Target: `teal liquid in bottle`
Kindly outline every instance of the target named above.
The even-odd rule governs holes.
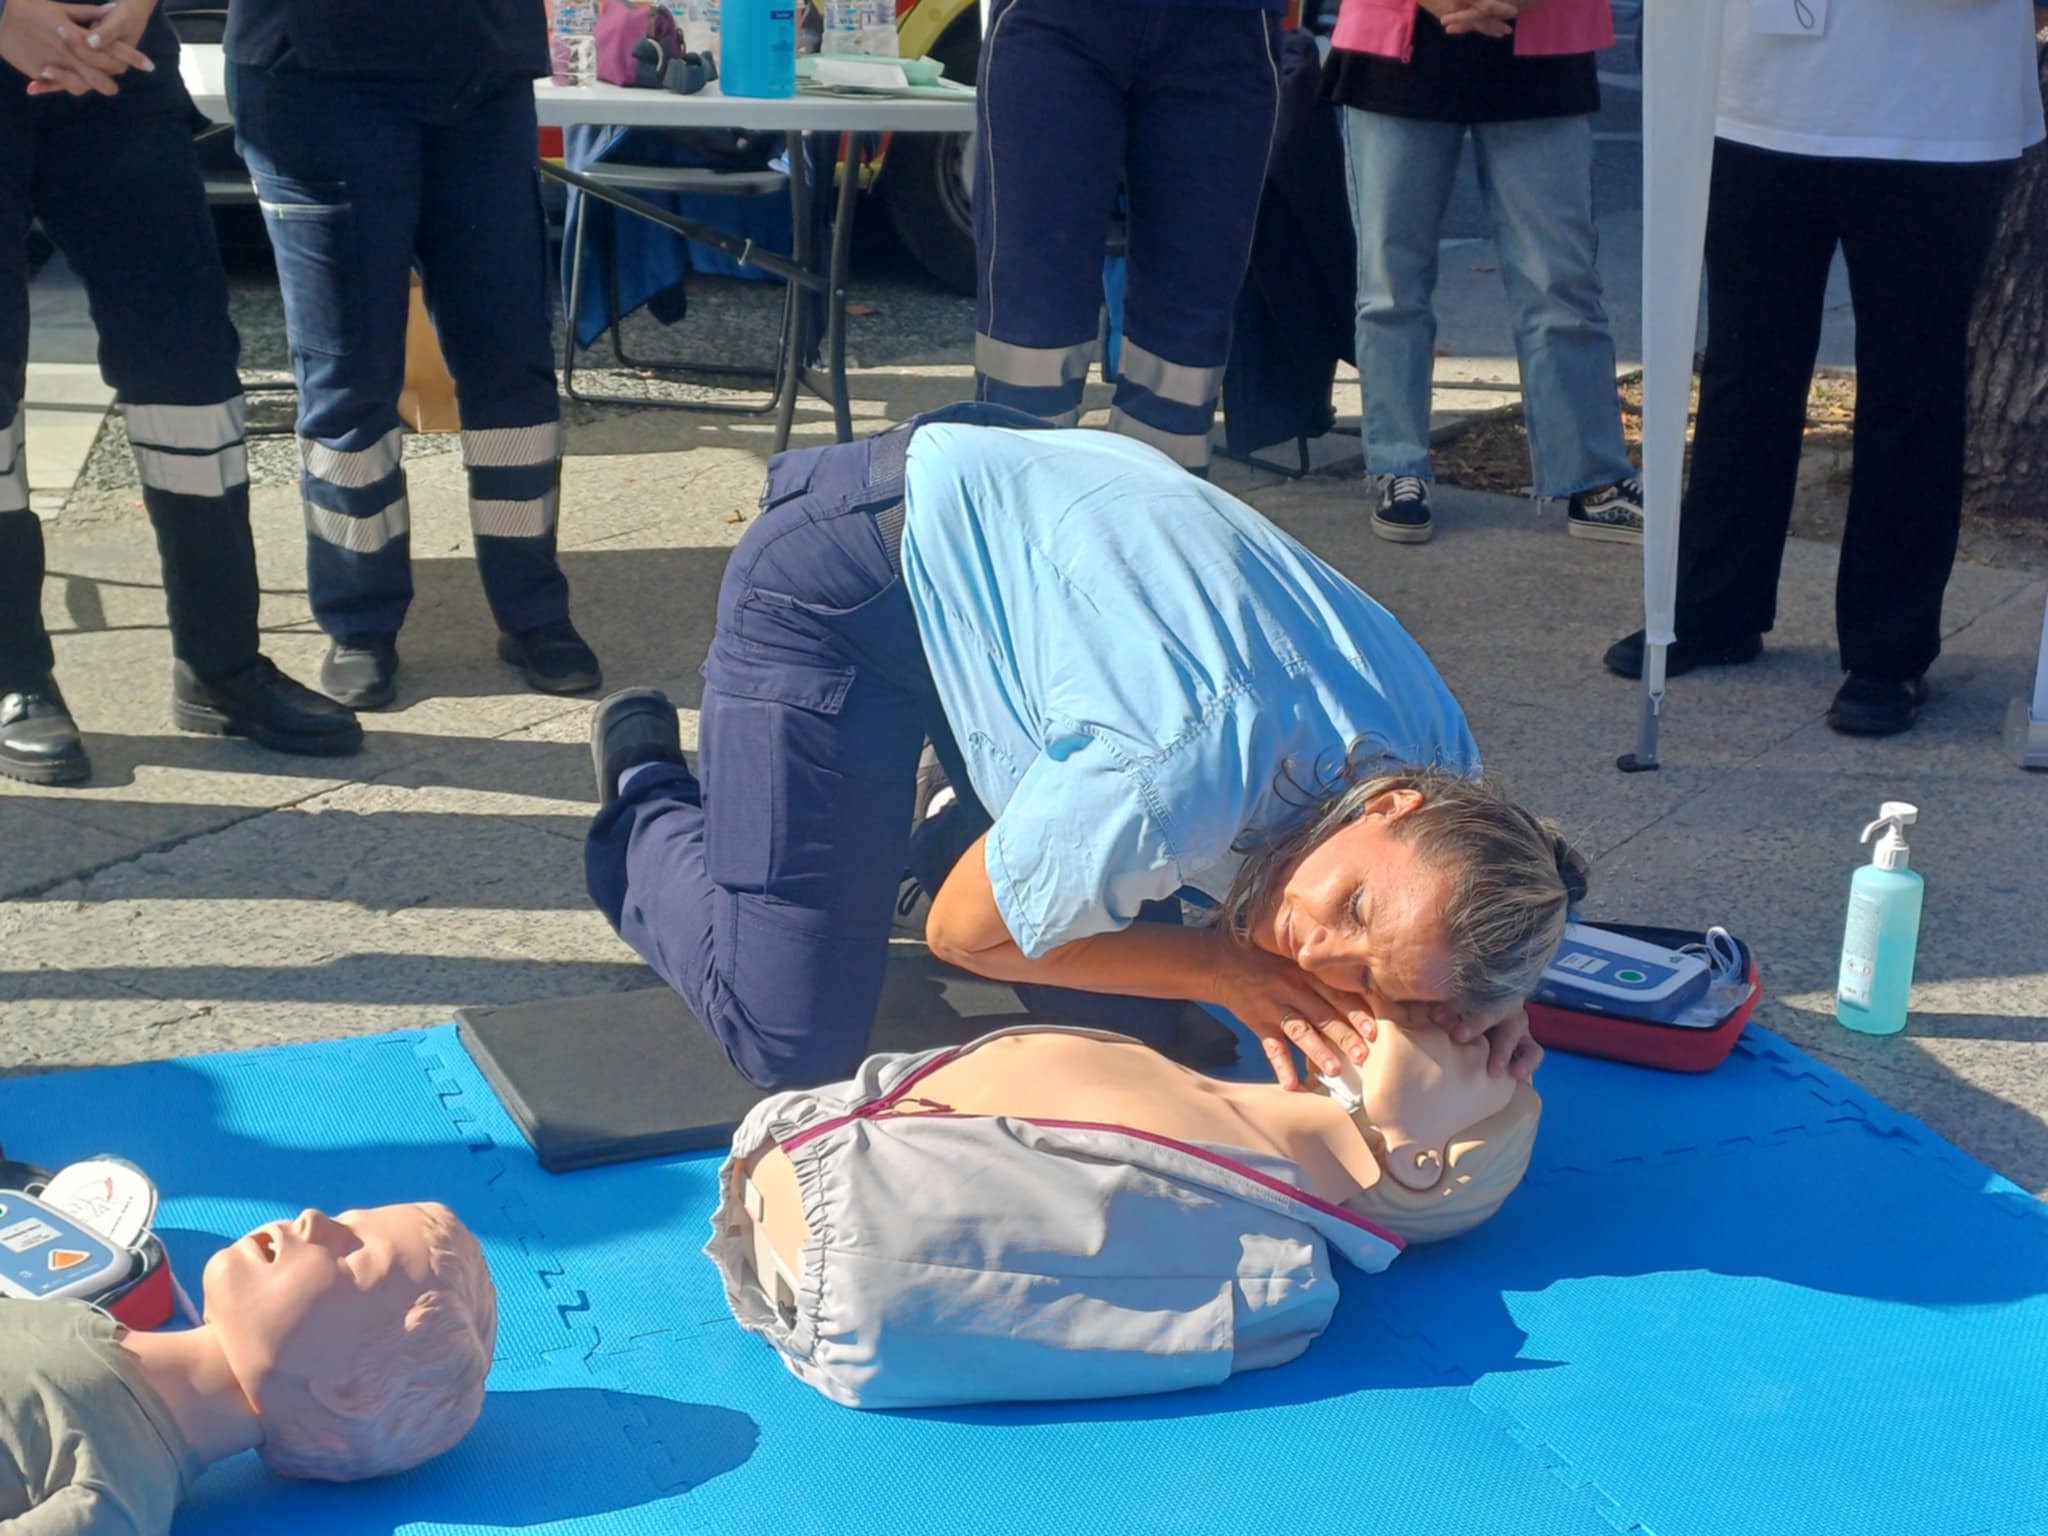
[[[796,0],[724,0],[720,13],[719,86],[726,97],[786,98],[794,95],[797,24]]]
[[[1853,875],[1839,972],[1836,1017],[1844,1027],[1867,1034],[1891,1034],[1902,1030],[1907,1018],[1924,889],[1922,876],[1908,867],[1910,852],[1903,830],[1917,819],[1917,808],[1902,802],[1887,802],[1861,837],[1866,842],[1883,828],[1871,861]]]

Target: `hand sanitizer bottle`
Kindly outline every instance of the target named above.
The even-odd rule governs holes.
[[[719,12],[719,66],[721,94],[728,97],[785,98],[794,95],[797,30],[797,0],[722,0]]]
[[[1878,819],[1864,829],[1860,841],[1867,842],[1882,829],[1871,862],[1853,875],[1839,974],[1836,1016],[1842,1026],[1868,1034],[1891,1034],[1905,1026],[1916,952],[1924,883],[1920,874],[1908,868],[1909,848],[1903,830],[1917,820],[1917,807],[1903,802],[1885,802]]]

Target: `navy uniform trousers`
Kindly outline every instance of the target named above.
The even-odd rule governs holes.
[[[861,1061],[880,995],[899,883],[913,855],[911,832],[917,761],[929,735],[961,800],[941,818],[952,827],[919,851],[941,865],[959,849],[959,815],[989,823],[974,795],[936,692],[897,559],[904,510],[903,459],[914,421],[868,441],[787,452],[771,460],[761,514],[736,547],[722,581],[713,642],[705,663],[697,771],[665,762],[642,767],[592,825],[585,848],[588,892],[619,933],[716,1033],[738,1070],[760,1086],[813,1085],[847,1077]],[[1032,1009],[1159,1042],[1179,1019],[1182,1004],[1027,986],[1019,994]],[[1044,423],[1002,408],[964,404],[921,418],[1029,427]],[[935,891],[946,870],[926,864],[918,877]],[[1177,908],[1163,905],[1147,918],[1177,921]]]
[[[396,634],[411,600],[410,518],[397,407],[403,383],[410,271],[415,265],[457,390],[476,559],[487,600],[501,631],[516,632],[568,617],[568,590],[555,553],[561,436],[552,350],[548,242],[534,165],[538,140],[532,82],[513,72],[393,80],[343,77],[298,70],[287,60],[271,68],[232,64],[229,76],[239,146],[250,167],[277,259],[297,386],[310,600],[321,629],[333,636]]]
[[[36,219],[84,283],[99,338],[99,368],[122,402],[144,502],[160,551],[173,652],[203,678],[221,678],[251,663],[258,653],[258,582],[251,533],[236,332],[190,128],[193,108],[178,75],[176,39],[159,13],[141,40],[157,69],[124,73],[116,97],[27,96],[24,76],[0,64],[0,694],[39,687],[52,668],[52,649],[40,614],[44,551],[40,521],[30,507],[22,412],[29,341],[27,246],[30,224]]]
[[[1112,428],[1154,445],[1191,470],[1207,468],[1209,435],[1229,351],[1233,310],[1247,269],[1279,105],[1278,18],[1264,10],[1123,0],[998,0],[982,51],[973,209],[978,263],[976,330],[977,398],[1023,409],[1061,425],[1075,424],[1100,327],[1106,236],[1121,184],[1128,201],[1127,287]]]

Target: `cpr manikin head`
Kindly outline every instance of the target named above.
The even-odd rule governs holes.
[[[1493,1215],[1520,1182],[1528,1166],[1541,1110],[1541,1099],[1530,1085],[1510,1076],[1487,1075],[1488,1046],[1483,1038],[1462,1046],[1440,1029],[1408,1029],[1384,1020],[1364,1066],[1346,1068],[1342,1079],[1324,1079],[1324,1090],[1347,1105],[1380,1164],[1383,1177],[1349,1203],[1352,1209],[1411,1242],[1434,1242],[1461,1234]]]
[[[343,1481],[400,1472],[445,1451],[462,1438],[479,1416],[496,1336],[496,1293],[477,1241],[446,1206],[424,1202],[342,1213],[334,1218],[309,1209],[294,1221],[269,1223],[213,1257],[204,1271],[204,1316],[262,1429],[259,1453],[271,1469],[285,1476]]]

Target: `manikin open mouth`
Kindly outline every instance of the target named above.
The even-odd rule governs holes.
[[[266,1263],[274,1263],[278,1256],[279,1243],[277,1231],[272,1227],[265,1227],[250,1234],[250,1240],[258,1249]]]

